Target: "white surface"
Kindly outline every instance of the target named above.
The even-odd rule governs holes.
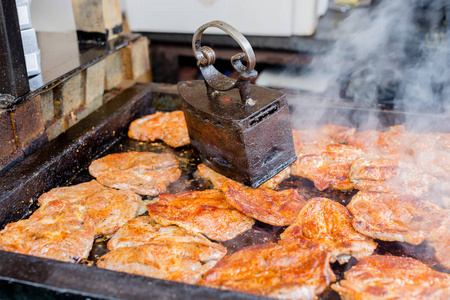
[[[202,25],[210,21],[216,20],[220,20],[228,23],[245,35],[287,36],[292,35],[293,3],[299,1],[306,1],[315,2],[316,0],[203,0],[125,0],[125,9],[129,26],[132,31],[187,33],[192,34]],[[208,29],[205,33],[222,33],[220,30]]]
[[[292,35],[303,36],[309,36],[313,35],[317,26],[319,16],[316,14],[318,13],[317,6],[317,0],[295,0],[294,2],[293,13],[294,17],[293,22],[293,26]]]
[[[317,0],[317,13],[319,17],[323,16],[326,12],[328,8],[329,4],[329,0]]]
[[[72,1],[70,0],[35,0],[31,2],[31,16],[33,23],[34,28],[39,32],[61,32],[74,31],[76,30],[74,18],[73,14]]]

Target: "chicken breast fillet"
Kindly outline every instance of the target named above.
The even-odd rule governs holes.
[[[413,152],[414,159],[417,165],[425,172],[442,180],[450,180],[450,134],[440,133],[430,133],[428,134],[422,134],[410,145]]]
[[[142,216],[131,220],[121,227],[108,242],[107,246],[109,250],[124,247],[135,247],[150,243],[154,244],[163,243],[163,244],[172,242],[177,243],[190,243],[205,246],[205,252],[200,256],[201,260],[205,254],[208,259],[203,260],[215,259],[218,260],[224,256],[227,252],[226,247],[211,241],[202,235],[198,234],[189,234],[186,230],[176,226],[163,226],[157,223],[148,216]]]
[[[151,152],[140,152],[130,151],[130,152],[111,154],[93,161],[89,167],[89,173],[93,176],[102,184],[112,188],[131,190],[139,194],[153,196],[165,192],[169,184],[176,181],[181,176],[181,171],[178,167],[179,163],[173,154],[159,154]]]
[[[71,204],[84,206],[87,216],[93,221],[94,227],[95,235],[110,235],[114,233],[124,224],[129,220],[137,216],[141,200],[140,196],[131,191],[111,189],[103,186],[93,179],[89,182],[67,187],[55,188],[44,194],[39,197],[38,201],[41,206],[47,205],[50,201],[59,200],[67,201]]]
[[[352,226],[352,217],[346,208],[340,204],[327,198],[313,198],[308,201],[299,214],[294,223],[285,230],[280,236],[281,240],[289,240],[293,241],[307,239],[318,243],[331,253],[331,262],[339,261],[340,264],[347,263],[351,256],[358,259],[372,254],[378,245],[373,240],[355,231]]]
[[[312,154],[303,155],[295,162],[290,166],[291,175],[303,177],[307,178],[314,182],[315,187],[320,190],[324,190],[330,187],[340,190],[350,190],[354,188],[349,176],[351,165],[356,159],[362,155],[362,151],[354,147],[340,144],[329,144],[322,148],[318,148],[316,153]]]
[[[430,243],[428,244],[435,249],[435,257],[440,264],[441,264],[448,269],[450,269],[450,234],[447,234],[447,235],[443,237],[438,241]]]
[[[70,204],[68,201],[58,200],[48,202],[45,206],[40,208],[28,219],[8,224],[0,233],[0,249],[2,250],[47,258],[74,263],[87,258],[94,242],[94,224],[87,215],[84,206]]]
[[[211,248],[208,244],[192,242],[188,243],[181,242],[170,241],[166,242],[149,243],[134,247],[123,247],[117,248],[109,252],[100,258],[97,263],[98,267],[111,270],[147,276],[156,278],[182,282],[191,284],[195,284],[205,272],[215,265],[217,261],[222,255],[216,252],[216,248]]]
[[[354,217],[352,224],[356,231],[373,238],[388,241],[394,241],[407,242],[411,244],[417,245],[421,243],[426,239],[429,241],[435,241],[448,234],[445,222],[449,212],[427,201],[422,201],[412,196],[383,193],[358,192],[352,199],[347,208]]]
[[[41,207],[47,204],[48,202],[56,200],[63,200],[73,204],[77,204],[85,199],[90,196],[103,191],[108,190],[108,188],[102,185],[95,180],[90,180],[92,181],[81,183],[76,185],[63,187],[53,188],[48,192],[41,195],[38,199],[38,203]]]
[[[162,194],[157,198],[157,202],[148,204],[147,206],[149,214],[155,221],[165,226],[174,224],[179,226],[194,234],[203,234],[212,240],[221,241],[229,240],[250,229],[254,225],[254,220],[244,215],[231,206],[226,200],[224,194],[218,190],[206,190],[204,191],[184,192],[176,195],[168,194]]]
[[[234,181],[230,181],[222,186],[222,191],[224,192],[226,200],[235,208],[244,214],[260,221],[264,223],[276,226],[286,226],[292,223],[306,202],[304,198],[298,194],[296,190],[292,189],[281,191],[275,191],[267,189],[257,188],[256,189],[250,188],[245,189],[240,185]]]
[[[396,159],[403,159],[413,154],[410,147],[411,141],[415,139],[415,135],[407,132],[404,126],[400,125],[396,125],[389,128],[387,131],[383,132],[372,130],[367,131],[354,134],[347,139],[348,144],[364,150],[365,152],[379,155],[383,157],[388,157]]]
[[[427,174],[414,164],[410,163],[406,163],[393,158],[384,158],[371,155],[373,156],[362,157],[354,161],[351,167],[350,174],[350,179],[356,189],[363,191],[373,192],[394,193],[409,194],[418,197],[427,194],[431,186],[437,182],[437,179]]]
[[[327,288],[330,283],[335,281],[335,277],[329,265],[330,254],[317,244],[306,239],[301,242],[288,242],[280,244],[270,243],[246,247],[230,255],[226,256],[204,275],[199,284],[226,290],[231,290],[280,299],[314,299]]]
[[[244,185],[233,180],[215,171],[203,164],[199,164],[197,167],[200,175],[205,178],[212,182],[215,189],[221,189],[224,184],[231,181],[243,186]],[[289,178],[290,174],[290,169],[291,168],[287,167],[276,175],[261,185],[259,188],[266,189],[274,189],[285,179]]]
[[[375,255],[366,257],[359,260],[357,265],[352,267],[350,270],[344,273],[345,279],[331,286],[333,290],[337,291],[342,299],[354,300],[397,299],[427,299],[442,300],[450,298],[450,275],[432,270],[422,263],[414,259],[406,257],[388,256]]]
[[[170,146],[175,148],[187,145],[190,143],[186,122],[182,111],[175,111],[168,113],[162,112],[158,112],[133,121],[130,125],[128,133],[128,137],[142,141],[150,141],[161,140]]]

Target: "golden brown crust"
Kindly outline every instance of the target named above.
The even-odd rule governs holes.
[[[231,181],[222,185],[222,191],[224,192],[226,200],[235,208],[244,214],[267,224],[278,226],[283,226],[290,225],[294,220],[306,202],[303,197],[298,194],[296,190],[292,189],[281,191],[275,191],[267,189],[257,188],[255,189],[251,188],[245,189],[240,185],[235,182]]]
[[[205,178],[211,181],[216,189],[221,189],[224,184],[228,182],[234,182],[244,187],[244,185],[229,178],[215,171],[203,164],[199,164],[197,167],[200,175]],[[259,188],[268,189],[275,189],[283,180],[287,179],[290,175],[290,169],[291,168],[287,167],[276,175],[261,185]]]
[[[172,242],[179,243],[193,243],[207,247],[211,250],[208,251],[205,247],[205,254],[211,259],[221,259],[227,252],[227,248],[217,243],[213,243],[201,234],[190,234],[184,229],[177,226],[163,226],[155,222],[148,216],[142,216],[131,220],[121,227],[108,242],[107,246],[109,250],[113,250],[117,248],[126,247],[135,247],[150,243],[154,244],[161,243],[168,243]]]
[[[72,186],[53,188],[48,192],[43,194],[38,198],[38,202],[41,207],[45,205],[49,202],[55,200],[64,200],[70,203],[78,203],[86,198],[99,192],[107,190],[108,188],[102,185],[95,180],[90,181]]]
[[[89,182],[66,187],[55,188],[44,194],[39,197],[38,201],[41,207],[54,200],[63,200],[75,205],[80,205],[84,207],[88,217],[93,221],[95,230],[95,235],[109,235],[115,232],[125,223],[129,220],[137,216],[138,210],[142,198],[131,191],[110,189],[100,184],[97,181],[93,180]]]
[[[403,125],[397,125],[389,128],[387,131],[383,132],[373,130],[357,133],[351,136],[347,140],[348,144],[364,150],[366,153],[370,153],[382,156],[382,157],[399,158],[403,158],[412,154],[410,147],[411,140],[415,139],[415,135],[408,133]]]
[[[131,138],[143,141],[149,141],[162,140],[170,146],[175,148],[187,145],[190,143],[186,122],[182,111],[174,111],[169,113],[158,112],[133,121],[130,125],[128,135]]]
[[[351,212],[354,217],[353,222],[353,226],[358,232],[376,239],[388,241],[396,241],[407,242],[416,245],[420,244],[426,239],[433,242],[448,233],[445,223],[448,213],[437,206],[426,201],[422,201],[412,196],[381,193],[358,192],[352,199],[347,208]]]
[[[248,293],[281,299],[315,299],[317,295],[323,292],[331,282],[335,281],[335,277],[329,265],[329,253],[325,251],[317,244],[306,239],[301,242],[288,242],[280,244],[271,243],[246,247],[230,255],[226,256],[204,275],[199,284],[211,287]]]
[[[358,264],[345,273],[345,278],[330,287],[339,293],[342,299],[364,300],[379,299],[449,299],[450,295],[450,275],[432,270],[422,263],[411,258],[403,257],[375,255],[363,258],[358,261]]]
[[[178,179],[181,175],[181,171],[178,167],[179,163],[174,155],[169,153],[161,154],[150,152],[141,152],[131,151],[129,152],[111,154],[93,161],[89,167],[90,174],[95,177],[100,183],[109,187],[120,189],[131,190],[139,194],[146,195],[157,195],[166,191],[167,186]]]
[[[85,207],[89,218],[94,222],[95,234],[98,235],[109,235],[113,234],[124,224],[129,220],[137,216],[141,201],[142,200],[140,196],[131,191],[123,190],[108,189],[106,190],[92,195],[79,202],[79,204]]]
[[[340,144],[329,144],[323,147],[317,147],[314,153],[300,156],[298,160],[291,165],[291,175],[303,177],[307,178],[313,181],[316,188],[320,190],[324,190],[330,187],[340,190],[350,190],[354,188],[349,176],[350,169],[353,162],[362,155],[362,152],[354,147]]]
[[[223,255],[207,244],[191,242],[187,243],[171,241],[167,242],[149,243],[134,247],[124,247],[116,248],[100,258],[97,263],[98,267],[117,271],[124,272],[157,278],[194,284],[200,279],[202,274],[211,268]]]
[[[94,239],[94,226],[92,221],[88,218],[84,207],[79,205],[74,205],[62,200],[49,201],[44,207],[39,208],[30,218],[9,224],[0,232],[0,249],[2,250],[48,258],[62,261],[75,263],[83,259],[87,258],[92,247]]]
[[[158,197],[158,201],[147,205],[150,216],[157,222],[166,226],[175,224],[185,229],[191,233],[197,234],[201,233],[213,240],[220,241],[224,241],[229,240],[250,229],[254,225],[254,220],[244,215],[231,206],[225,199],[224,194],[218,190],[206,190],[204,191],[186,192],[174,195],[168,194],[163,194]]]
[[[311,198],[308,202],[302,209],[294,223],[285,230],[280,236],[281,240],[289,240],[293,241],[304,238],[318,243],[332,253],[331,262],[338,260],[341,264],[347,262],[352,256],[358,259],[372,254],[377,245],[373,240],[356,232],[352,226],[352,217],[345,207],[336,202],[326,198]]]

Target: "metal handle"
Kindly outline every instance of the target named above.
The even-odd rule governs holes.
[[[195,56],[197,60],[197,64],[201,71],[206,83],[208,94],[212,96],[216,95],[218,91],[227,91],[237,87],[240,93],[242,104],[247,105],[254,105],[254,101],[251,97],[250,79],[256,78],[258,74],[254,69],[256,62],[255,56],[252,47],[245,37],[238,31],[227,23],[220,21],[213,21],[205,24],[198,28],[193,37],[192,47]],[[239,73],[239,77],[236,81],[220,73],[213,65],[216,57],[213,49],[206,46],[201,46],[201,40],[203,32],[210,27],[215,27],[221,29],[233,38],[240,46],[244,52],[235,55],[231,57],[231,61],[233,68]],[[243,64],[245,59],[246,65]]]

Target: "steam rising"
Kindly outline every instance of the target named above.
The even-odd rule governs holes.
[[[442,113],[446,114],[450,112],[450,46],[446,40],[442,25],[444,16],[443,1],[422,1],[402,0],[388,1],[381,1],[371,9],[355,9],[349,17],[339,23],[339,37],[330,51],[323,56],[315,58],[309,67],[313,77],[321,76],[327,83],[326,104],[342,103],[341,98],[352,99],[345,104],[352,104],[358,107],[377,108],[382,104],[387,104],[400,111],[418,113]],[[376,114],[364,117],[372,120],[369,127],[376,128],[380,124],[372,124],[378,120]],[[428,2],[428,9],[421,9],[419,5],[424,2]],[[319,111],[314,117],[318,119],[322,118]],[[421,129],[428,126],[420,124]]]

